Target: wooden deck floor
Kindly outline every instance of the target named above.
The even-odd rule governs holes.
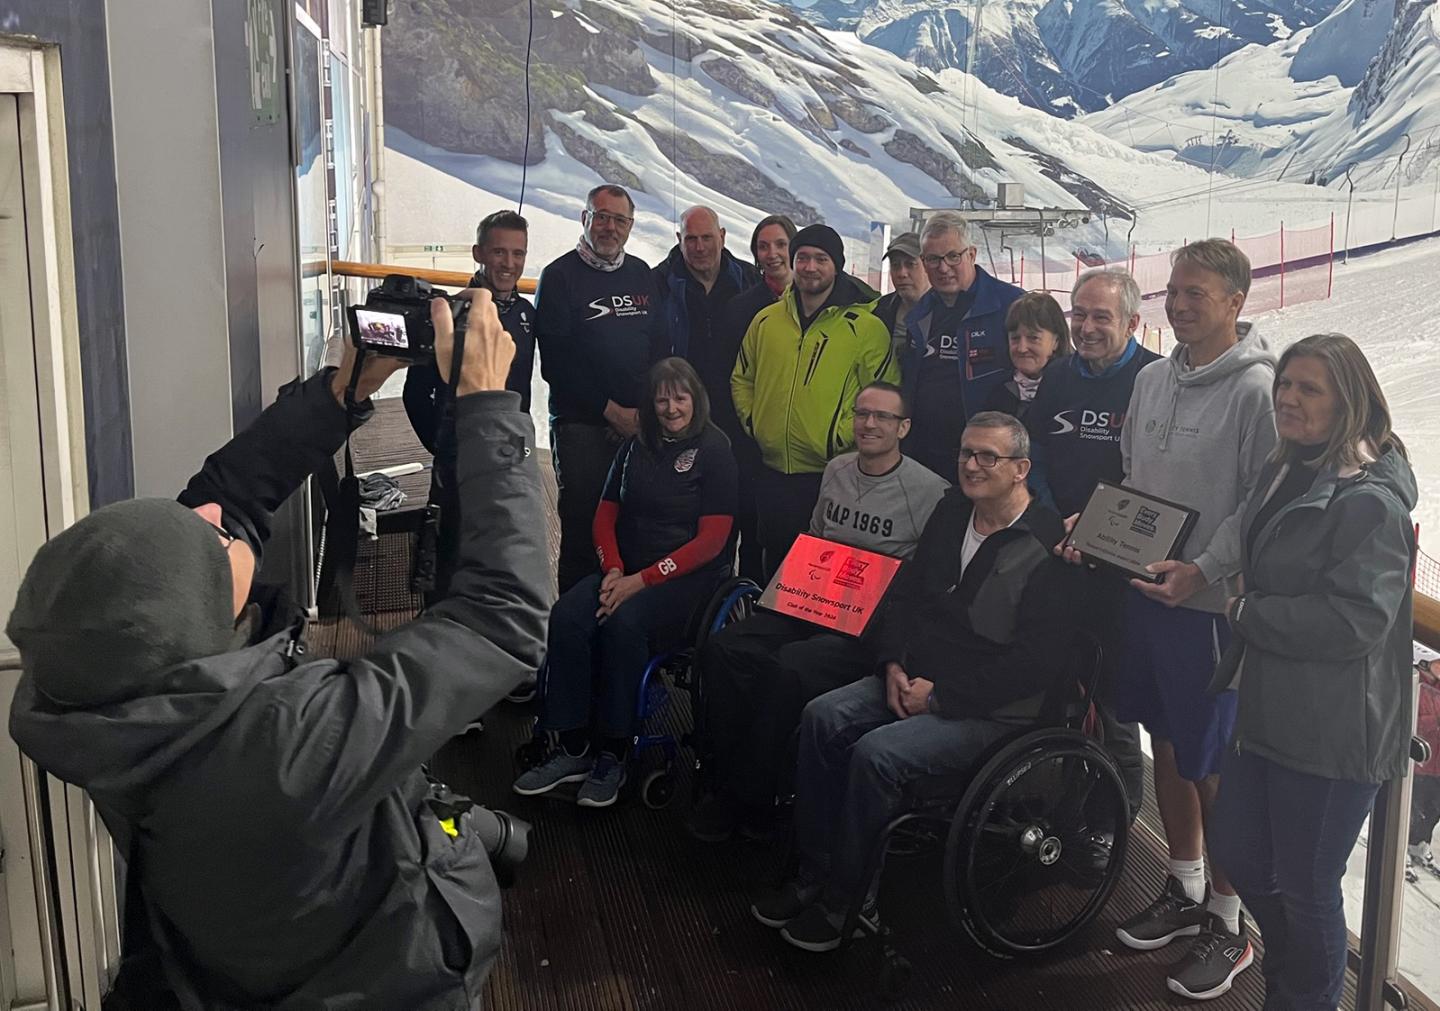
[[[436,757],[431,768],[449,783],[484,804],[507,810],[534,823],[531,854],[505,899],[505,944],[487,988],[487,1007],[512,1011],[860,1011],[873,1008],[1029,1011],[1098,1008],[1157,1009],[1189,1004],[1164,989],[1165,967],[1182,952],[1131,953],[1113,939],[1116,924],[1159,892],[1164,876],[1163,847],[1151,799],[1137,825],[1125,874],[1106,911],[1077,942],[1043,960],[1000,962],[980,952],[949,924],[938,888],[938,861],[934,856],[891,861],[881,892],[881,913],[895,932],[894,944],[915,966],[914,980],[899,1000],[886,1004],[877,987],[879,952],[869,944],[826,956],[795,951],[747,912],[751,891],[774,876],[776,854],[751,842],[713,848],[690,840],[681,827],[689,802],[684,781],[669,811],[650,811],[634,800],[605,811],[583,810],[558,797],[522,799],[510,792],[513,748],[528,738],[530,709],[506,704],[490,715],[486,730],[451,741]],[[409,554],[409,535],[396,532],[362,546],[355,587],[381,630],[409,620],[417,603],[403,587]],[[348,623],[330,617],[313,629],[314,646],[335,655],[354,655],[368,647],[369,637]],[[1243,973],[1233,991],[1207,1005],[1217,1011],[1260,1008],[1262,988],[1258,968]],[[547,482],[547,525],[554,534],[553,478]],[[671,718],[683,723],[685,706],[677,703]],[[1353,1008],[1352,978],[1344,1007]]]

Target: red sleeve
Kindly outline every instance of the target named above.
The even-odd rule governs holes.
[[[689,573],[717,557],[726,545],[733,523],[733,515],[704,515],[699,518],[697,533],[695,537],[641,572],[644,585],[652,586]]]
[[[592,524],[592,536],[602,573],[607,572],[612,569],[619,569],[623,574],[624,566],[620,554],[616,537],[616,522],[619,516],[620,506],[619,502],[608,499],[602,499],[597,508]]]

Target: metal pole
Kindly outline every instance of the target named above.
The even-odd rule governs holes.
[[[1332,297],[1333,287],[1334,238],[1334,215],[1332,210],[1330,217],[1330,227],[1329,254],[1327,260],[1327,300]]]
[[[21,754],[20,758],[33,882],[38,918],[40,948],[48,1011],[69,1011],[71,1004],[63,938],[60,933],[60,918],[55,892],[53,836],[48,815],[49,806],[46,794],[46,775],[27,757]]]
[[[1285,275],[1286,271],[1285,256],[1285,239],[1284,224],[1283,219],[1280,222],[1279,236],[1280,250],[1280,307],[1283,309],[1285,305]]]
[[[1402,170],[1404,157],[1408,152],[1411,142],[1410,134],[1406,133],[1402,135],[1405,140],[1405,147],[1402,151],[1397,162],[1396,175],[1396,188],[1394,208],[1392,219],[1392,242],[1396,239],[1398,228],[1398,212],[1403,176]]]
[[[1433,232],[1440,228],[1440,162],[1437,162],[1435,174],[1436,178],[1436,184],[1433,198],[1432,199],[1432,226],[1431,231]]]
[[[1347,265],[1350,246],[1350,237],[1351,215],[1353,204],[1354,183],[1351,175],[1354,165],[1346,166],[1345,175],[1349,188],[1347,200],[1347,209],[1344,258],[1342,262]]]
[[[1397,975],[1402,915],[1403,868],[1408,831],[1412,771],[1407,763],[1405,776],[1381,784],[1371,814],[1365,873],[1365,885],[1359,941],[1360,962],[1356,995],[1356,1011],[1382,1011],[1387,1005],[1387,991],[1394,991],[1393,981]],[[1418,697],[1418,675],[1411,671],[1412,699]]]

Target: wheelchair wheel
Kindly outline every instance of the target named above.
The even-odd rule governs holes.
[[[1064,729],[1045,729],[1026,734],[998,751],[974,776],[952,820],[945,856],[944,890],[951,917],[982,948],[1001,959],[1039,953],[1060,945],[1086,927],[1102,909],[1118,882],[1128,846],[1128,805],[1122,780],[1109,757],[1097,744],[1077,732]]]
[[[653,810],[659,810],[667,807],[673,798],[675,786],[674,778],[668,768],[651,770],[643,779],[640,789],[641,799],[645,806]]]
[[[710,637],[726,626],[749,616],[754,610],[755,603],[763,590],[751,580],[741,577],[737,577],[726,581],[715,591],[703,613],[695,638],[695,653],[699,653]]]

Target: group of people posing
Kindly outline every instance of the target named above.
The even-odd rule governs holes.
[[[698,206],[682,215],[675,249],[653,268],[625,252],[636,206],[620,186],[599,186],[588,195],[578,246],[543,269],[534,307],[515,291],[527,249],[524,218],[501,211],[480,224],[474,285],[489,289],[517,349],[507,386],[528,402],[535,348],[548,384],[561,528],[558,599],[551,612],[538,713],[551,747],[513,786],[526,796],[577,783],[576,804],[605,808],[620,796],[646,658],[680,638],[691,615],[734,570],[764,583],[801,532],[905,560],[878,613],[859,639],[765,610],[714,635],[697,660],[705,685],[709,791],[690,814],[689,831],[709,843],[774,833],[778,798],[792,782],[799,875],[752,905],[755,917],[803,950],[835,949],[852,895],[874,895],[865,860],[917,777],[965,770],[995,740],[1037,718],[1048,691],[1071,672],[1079,634],[1100,642],[1105,662],[1097,699],[1105,744],[1123,775],[1134,817],[1144,799],[1139,724],[1149,732],[1170,871],[1163,893],[1117,928],[1123,944],[1144,951],[1189,938],[1191,948],[1167,973],[1169,989],[1197,1000],[1220,995],[1254,959],[1241,899],[1264,931],[1267,1009],[1334,1008],[1340,999],[1347,948],[1339,879],[1381,781],[1403,774],[1413,718],[1408,681],[1416,483],[1370,364],[1347,336],[1315,334],[1276,354],[1243,313],[1251,265],[1233,243],[1207,239],[1176,250],[1164,304],[1176,344],[1164,359],[1136,341],[1142,293],[1124,269],[1102,267],[1079,275],[1067,314],[1047,292],[1025,292],[986,273],[963,215],[940,211],[885,250],[894,291],[883,298],[845,270],[844,244],[832,228],[768,216],[751,233],[752,265],[731,255],[716,213]],[[1199,514],[1178,558],[1150,565],[1150,580],[1090,567],[1066,540],[1097,482],[1122,483]],[[436,370],[412,367],[405,391],[419,433],[437,452],[433,490],[444,511],[457,507],[454,451],[443,446],[447,388]]]

